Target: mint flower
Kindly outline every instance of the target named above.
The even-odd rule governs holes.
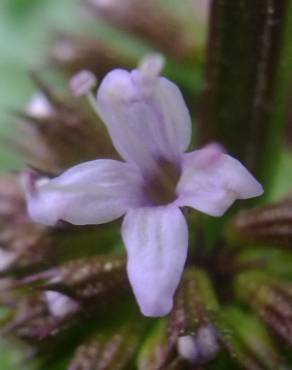
[[[99,159],[83,163],[73,167],[54,179],[37,179],[26,175],[28,213],[34,221],[47,225],[55,225],[60,219],[77,225],[100,224],[112,221],[124,215],[121,232],[128,256],[127,270],[130,282],[142,313],[147,316],[162,316],[168,314],[172,308],[174,294],[180,280],[187,256],[188,238],[188,230],[186,220],[179,207],[188,206],[204,213],[214,216],[222,216],[236,199],[245,199],[261,195],[263,191],[262,187],[240,162],[223,152],[219,145],[211,144],[201,149],[188,153],[184,153],[189,146],[191,137],[191,118],[177,85],[159,75],[164,63],[160,56],[153,55],[144,59],[138,68],[130,72],[120,69],[114,70],[107,75],[102,82],[97,93],[96,108],[104,122],[114,145],[123,160]]]

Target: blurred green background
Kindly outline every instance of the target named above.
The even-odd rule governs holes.
[[[74,18],[78,13],[78,5],[76,1],[72,0],[1,0],[0,5],[0,115],[0,130],[2,135],[13,134],[15,129],[13,125],[11,110],[17,110],[24,106],[28,101],[33,92],[34,88],[28,73],[33,67],[36,68],[43,63],[47,49],[50,43],[52,31],[56,29],[64,29],[73,28],[74,23]],[[12,151],[8,151],[2,138],[0,150],[0,167],[2,172],[6,169],[14,169],[20,167],[21,161]]]

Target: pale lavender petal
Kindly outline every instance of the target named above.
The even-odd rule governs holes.
[[[237,199],[245,199],[259,196],[263,193],[263,189],[261,185],[239,161],[212,146],[207,147],[184,155],[182,176],[177,186],[177,191],[178,197],[176,204],[180,206],[189,206],[207,214],[214,216],[222,216],[233,203]]]
[[[188,242],[188,231],[186,221],[180,210],[171,205],[167,206],[148,208],[142,208],[128,211],[125,217],[122,228],[122,234],[128,255],[128,263],[127,267],[129,279],[142,313],[146,316],[158,317],[168,314],[172,308],[173,304],[173,296],[179,283],[186,259]]]
[[[48,225],[54,225],[59,220],[64,220],[76,225],[93,224],[99,224],[111,221],[123,215],[126,211],[132,207],[140,206],[145,204],[142,192],[142,179],[139,173],[130,165],[125,163],[112,160],[105,160],[101,159],[84,163],[76,166],[66,171],[61,175],[51,180],[47,179],[42,179],[34,182],[33,185],[29,178],[26,180],[28,211],[32,219],[36,222]]]
[[[122,70],[114,70],[105,77],[100,86],[97,97],[99,111],[106,125],[116,149],[126,161],[137,164],[142,169],[152,169],[158,159],[162,158],[171,161],[178,161],[189,144],[191,136],[191,121],[190,116],[181,94],[176,85],[164,78],[156,76],[161,66],[159,59],[154,59],[142,63],[140,69],[129,72]]]

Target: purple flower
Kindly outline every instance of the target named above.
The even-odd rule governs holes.
[[[191,118],[180,91],[177,86],[165,78],[159,76],[163,63],[161,57],[155,55],[145,58],[137,69],[130,72],[120,69],[114,70],[105,77],[99,88],[96,101],[98,112],[102,117],[116,149],[124,160],[99,159],[77,165],[53,179],[30,180],[27,196],[28,210],[33,221],[49,225],[53,225],[62,220],[78,225],[106,223],[125,215],[121,232],[128,256],[127,268],[129,279],[141,310],[145,316],[161,316],[170,312],[173,304],[173,296],[178,285],[186,261],[188,242],[188,234],[187,223],[179,207],[188,206],[212,216],[222,216],[236,199],[245,199],[261,195],[263,191],[262,187],[240,162],[224,153],[218,144],[211,144],[202,149],[184,154],[190,143],[191,135]]]

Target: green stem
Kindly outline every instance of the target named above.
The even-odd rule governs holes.
[[[292,1],[289,0],[287,5],[286,22],[283,35],[282,47],[279,66],[277,74],[277,80],[273,102],[274,102],[271,113],[268,135],[265,144],[264,153],[266,153],[266,159],[263,163],[262,173],[264,183],[272,182],[275,178],[277,171],[282,146],[283,132],[284,127],[287,122],[291,101],[290,99],[292,86],[292,44],[291,40],[292,30]],[[271,191],[271,187],[266,192],[269,196]]]
[[[287,45],[287,40],[284,43],[284,51],[280,54],[284,33],[287,39],[288,30],[284,31],[286,22],[290,17],[291,0],[214,0],[212,4],[206,74],[206,79],[203,103],[203,114],[201,122],[200,142],[204,143],[214,140],[221,142],[231,154],[239,159],[266,185],[274,173],[274,166],[279,150],[287,98],[288,81],[283,77],[287,75],[287,62],[284,69],[280,59],[286,55],[286,49],[292,47]],[[287,24],[291,35],[291,24]],[[287,11],[289,6],[289,15]]]

